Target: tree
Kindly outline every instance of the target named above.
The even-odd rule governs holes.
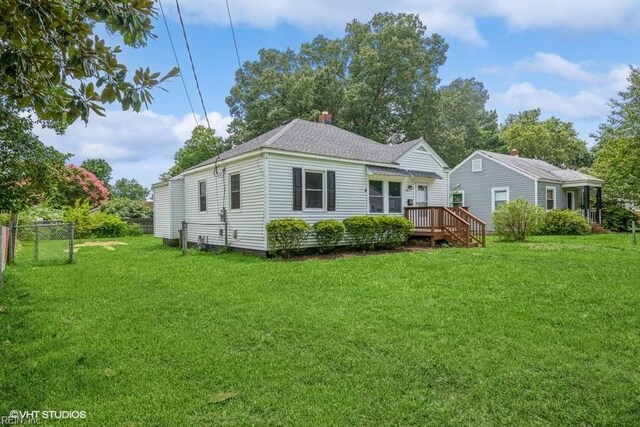
[[[367,24],[355,20],[348,24],[343,38],[332,40],[319,36],[309,43],[303,44],[298,52],[291,50],[281,51],[274,49],[260,50],[258,61],[247,61],[236,74],[236,83],[226,101],[234,118],[230,128],[232,143],[240,143],[280,125],[282,121],[293,118],[315,119],[322,110],[332,111],[334,123],[343,128],[383,143],[394,143],[422,137],[429,140],[434,133],[435,125],[436,88],[439,82],[437,71],[446,59],[447,45],[439,34],[426,35],[426,27],[415,14],[377,13]]]
[[[0,211],[16,214],[34,204],[40,203],[56,194],[60,181],[64,174],[65,162],[70,156],[61,153],[51,147],[44,145],[32,131],[32,122],[28,119],[17,114],[17,110],[0,101]]]
[[[101,180],[104,185],[108,188],[110,180],[111,180],[112,168],[109,163],[105,159],[87,159],[82,162],[80,166],[92,173]]]
[[[487,111],[485,107],[489,96],[482,83],[473,78],[469,79],[462,79],[458,78],[449,84],[438,89],[436,116],[436,134],[429,142],[445,161],[452,166],[456,165],[474,151],[479,149],[497,152],[505,152],[506,149],[499,137],[497,115],[496,111]]]
[[[153,209],[150,208],[144,205],[142,201],[123,198],[111,198],[108,202],[101,205],[101,211],[110,214],[117,215],[122,218],[147,218],[153,216]]]
[[[77,202],[86,201],[93,207],[98,206],[108,199],[109,194],[108,190],[101,180],[89,171],[79,166],[70,164],[67,169],[66,174],[60,189],[61,199],[60,204],[69,206],[73,205]]]
[[[125,45],[136,48],[146,45],[147,40],[152,37],[152,19],[155,15],[153,0],[141,0],[130,2],[111,0],[76,1],[72,0],[52,0],[37,2],[25,0],[0,1],[0,93],[12,104],[23,110],[33,111],[45,124],[61,130],[79,118],[86,122],[91,111],[103,116],[104,110],[102,104],[117,102],[125,110],[131,109],[138,111],[153,100],[149,90],[170,77],[177,75],[179,71],[176,67],[162,78],[159,73],[141,68],[136,70],[131,80],[126,66],[117,60],[122,48],[118,46],[112,47],[93,30],[104,27],[110,35],[121,36]]]
[[[115,182],[113,187],[112,194],[114,197],[130,199],[131,200],[145,200],[148,195],[149,195],[150,191],[139,183],[134,179],[128,180],[130,179],[122,178]]]
[[[599,177],[606,181],[603,190],[608,197],[627,200],[640,200],[640,68],[630,67],[630,73],[627,79],[629,83],[626,89],[618,94],[618,98],[610,101],[612,109],[608,117],[607,122],[601,125],[598,132],[594,136],[597,143],[595,149],[596,156],[592,171]]]
[[[586,142],[580,139],[571,122],[565,122],[553,117],[543,121],[539,120],[541,112],[538,108],[509,115],[500,130],[500,136],[507,149],[517,149],[523,157],[539,159],[558,166],[576,169],[589,166],[592,162],[592,157],[586,146]]]
[[[177,152],[174,157],[175,163],[169,170],[160,176],[160,180],[168,179],[193,166],[212,158],[223,151],[227,148],[222,138],[215,136],[215,131],[207,128],[201,125],[197,125],[193,130],[191,136]]]

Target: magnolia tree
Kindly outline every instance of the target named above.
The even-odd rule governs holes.
[[[67,170],[67,174],[65,181],[61,190],[65,203],[71,205],[77,200],[87,200],[91,206],[98,206],[107,200],[109,195],[109,191],[98,177],[82,167],[70,164]]]

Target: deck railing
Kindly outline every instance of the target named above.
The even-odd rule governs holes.
[[[486,244],[486,224],[463,208],[453,208],[441,206],[417,206],[415,207],[405,207],[404,212],[405,217],[412,222],[416,230],[431,232],[432,236],[439,232],[444,233],[453,243],[469,247],[474,241],[483,246]]]

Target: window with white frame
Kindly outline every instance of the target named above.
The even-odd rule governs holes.
[[[384,188],[383,181],[375,180],[369,180],[369,213],[384,213]]]
[[[492,188],[492,209],[495,210],[500,206],[508,203],[509,199],[509,190],[506,186],[502,188]]]
[[[324,172],[304,171],[304,190],[305,208],[310,209],[323,209],[324,205]]]
[[[402,213],[402,182],[393,182],[389,181],[388,184],[388,209],[389,213]]]
[[[200,181],[198,182],[199,190],[199,212],[203,212],[207,210],[207,202],[206,185],[206,181]]]
[[[472,172],[478,172],[482,171],[482,159],[476,159],[472,160]]]
[[[240,173],[230,175],[230,209],[241,209],[241,194],[240,177]]]
[[[546,187],[546,209],[548,210],[552,210],[556,208],[556,191],[555,187]]]
[[[462,191],[458,191],[454,193],[452,193],[452,206],[455,207],[460,207],[464,206],[464,192]]]

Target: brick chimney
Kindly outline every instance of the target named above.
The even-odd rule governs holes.
[[[332,125],[332,115],[327,112],[328,111],[323,111],[320,115],[318,121],[320,123]]]
[[[513,149],[510,151],[510,155],[514,157],[519,157],[519,153],[517,149]]]

